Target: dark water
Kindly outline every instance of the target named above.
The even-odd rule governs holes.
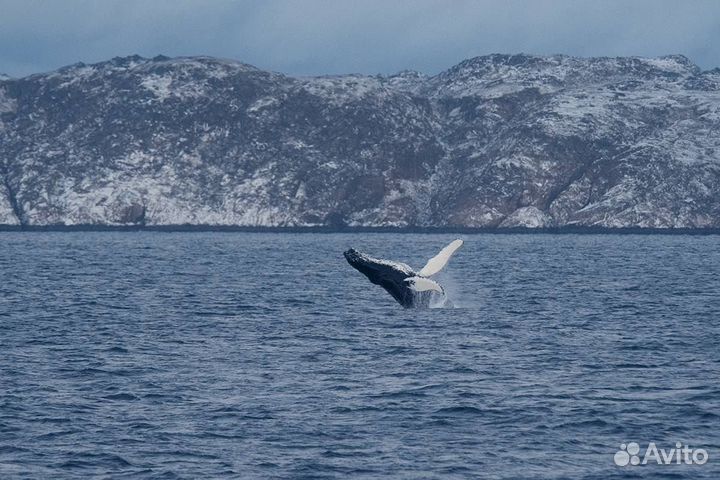
[[[588,478],[720,479],[720,246],[718,236],[469,235],[442,279],[460,309],[404,310],[345,263],[340,252],[350,246],[419,266],[454,236],[377,234],[99,233],[2,233],[0,245],[0,478]],[[616,467],[612,458],[621,443],[633,441],[669,449],[679,441],[709,451],[706,465],[657,465]]]

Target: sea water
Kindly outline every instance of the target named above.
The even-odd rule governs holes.
[[[438,278],[456,308],[406,310],[346,263],[341,253],[351,246],[377,257],[403,261],[417,269],[457,235],[413,234],[308,234],[101,232],[47,233],[0,233],[0,478],[489,478],[720,478],[720,243],[717,236],[611,235],[470,235]],[[678,442],[708,451],[709,459],[704,465],[615,465],[614,455],[630,442],[670,449]]]

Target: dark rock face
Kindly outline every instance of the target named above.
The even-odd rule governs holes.
[[[293,78],[238,63],[209,58],[125,57],[93,65],[76,64],[54,72],[17,79],[0,78],[0,224],[188,224],[270,226],[492,226],[720,227],[720,70],[702,71],[681,55],[656,58],[576,58],[564,56],[492,55],[467,60],[432,78],[412,71],[390,76],[346,76]]]

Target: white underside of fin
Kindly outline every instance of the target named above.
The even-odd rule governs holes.
[[[420,292],[432,290],[440,293],[444,293],[442,287],[436,282],[430,279],[422,277],[414,276],[416,277],[409,277],[403,280],[409,284],[409,288],[415,291]]]
[[[455,251],[463,245],[463,241],[459,239],[456,239],[440,251],[437,255],[430,259],[427,263],[418,273],[421,277],[429,277],[439,272],[444,268]]]

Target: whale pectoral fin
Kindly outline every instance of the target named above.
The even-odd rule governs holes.
[[[460,239],[456,239],[440,251],[437,255],[430,259],[427,263],[418,273],[421,277],[429,277],[441,271],[447,264],[449,260],[456,250],[462,246],[464,242]]]
[[[444,293],[442,287],[436,282],[430,279],[416,276],[404,279],[404,282],[408,283],[409,288],[415,291],[420,292],[432,290],[440,293]]]

